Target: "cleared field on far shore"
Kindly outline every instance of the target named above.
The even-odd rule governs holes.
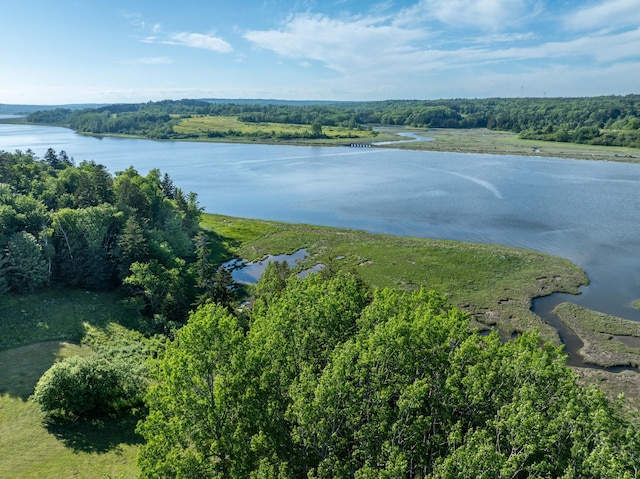
[[[335,126],[322,126],[322,138],[303,138],[311,133],[311,126],[302,124],[267,122],[244,122],[239,120],[234,116],[223,116],[203,115],[180,119],[179,124],[173,127],[176,133],[187,135],[194,135],[194,139],[209,141],[266,142],[315,144],[322,145],[342,145],[354,142],[364,143],[378,140],[380,135],[367,128],[360,129]],[[396,134],[382,135],[386,139],[394,138]]]

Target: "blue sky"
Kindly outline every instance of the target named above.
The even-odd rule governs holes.
[[[107,103],[189,98],[247,98],[345,100],[416,99],[540,96],[583,96],[640,93],[640,0],[508,0],[298,1],[260,0],[217,1],[67,0],[0,0],[0,103],[54,104],[92,102]]]

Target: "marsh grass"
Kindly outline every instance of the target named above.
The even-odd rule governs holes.
[[[587,362],[605,367],[618,366],[633,366],[640,369],[640,323],[594,311],[569,303],[563,303],[554,308],[554,313],[575,332],[584,344],[580,352]]]
[[[602,146],[582,144],[519,139],[516,133],[483,129],[428,129],[400,128],[384,129],[388,134],[401,131],[413,131],[421,135],[434,138],[435,141],[412,142],[386,146],[396,148],[467,153],[496,154],[569,158],[613,161],[640,162],[640,149],[636,148]]]
[[[311,256],[296,268],[303,270],[320,263],[335,269],[354,270],[372,287],[389,287],[410,290],[421,288],[438,291],[447,295],[451,303],[462,308],[486,327],[496,325],[506,334],[537,328],[546,340],[558,341],[557,332],[529,310],[532,298],[560,291],[577,294],[579,285],[588,284],[584,272],[566,260],[534,252],[500,246],[369,234],[365,232],[304,225],[296,225],[260,220],[253,220],[206,214],[202,224],[217,239],[219,251],[226,251],[225,260],[233,256],[251,261],[259,260],[270,254],[286,254],[306,247]]]

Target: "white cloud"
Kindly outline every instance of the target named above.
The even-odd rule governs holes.
[[[570,28],[578,30],[587,29],[607,29],[623,27],[630,27],[637,28],[640,24],[640,5],[637,0],[605,0],[595,5],[585,7],[572,14],[568,15],[565,21],[566,25]]]
[[[221,53],[226,53],[233,50],[230,44],[221,38],[205,34],[181,32],[171,35],[171,39],[175,44],[195,48],[204,49]]]
[[[406,20],[413,19],[413,21],[422,20],[433,18],[447,25],[464,28],[471,27],[487,30],[500,31],[522,22],[526,18],[537,15],[542,9],[539,3],[528,0],[422,0],[417,4],[404,12],[402,16]]]
[[[357,68],[366,68],[372,65],[378,65],[380,60],[404,53],[413,49],[411,45],[415,41],[424,39],[428,36],[426,31],[385,24],[382,18],[355,18],[350,20],[334,19],[325,16],[301,14],[291,17],[281,30],[251,31],[245,33],[244,37],[260,48],[272,51],[285,58],[317,60],[334,70],[345,72]]]
[[[230,44],[221,38],[215,36],[198,33],[181,32],[172,34],[167,38],[162,38],[158,36],[150,36],[143,39],[142,42],[147,43],[152,43],[182,46],[212,51],[220,53],[228,53],[234,50]]]
[[[535,62],[543,66],[553,61],[569,64],[585,61],[602,65],[637,59],[640,54],[640,29],[623,32],[599,32],[552,42],[540,34],[522,32],[486,34],[461,40],[460,37],[440,37],[430,30],[388,17],[358,17],[335,19],[320,15],[301,14],[289,17],[279,30],[249,31],[243,36],[258,47],[275,52],[282,57],[297,60],[299,64],[314,60],[335,71],[342,73],[344,79],[360,81],[389,81],[394,77],[422,72],[487,68],[492,65],[519,71],[531,67],[526,63]],[[504,0],[482,0],[483,6],[504,6]],[[428,5],[445,7],[444,3],[431,1]],[[470,0],[455,0],[457,4],[470,3]],[[398,13],[404,19],[407,11]]]

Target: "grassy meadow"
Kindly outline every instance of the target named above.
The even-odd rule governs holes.
[[[88,332],[95,336],[97,331],[108,331],[113,323],[135,326],[137,318],[132,312],[123,307],[117,294],[53,288],[45,292],[24,296],[6,295],[0,299],[0,413],[0,477],[13,479],[55,477],[103,478],[112,477],[128,478],[137,476],[136,454],[141,438],[134,432],[138,417],[132,415],[114,419],[107,418],[86,423],[46,423],[36,404],[29,399],[39,378],[54,362],[70,356],[93,354],[93,350],[84,343]]]
[[[230,142],[228,141],[248,142],[255,141],[294,144],[302,143],[306,144],[327,145],[327,146],[348,144],[352,142],[364,142],[379,141],[379,138],[387,139],[394,138],[394,134],[381,136],[368,130],[351,129],[343,127],[323,126],[322,130],[326,138],[300,138],[311,131],[310,125],[266,122],[258,123],[240,121],[234,116],[223,116],[203,115],[180,119],[179,123],[173,128],[176,133],[186,135],[202,140]],[[214,136],[208,133],[214,131]],[[229,133],[236,131],[236,135]]]

